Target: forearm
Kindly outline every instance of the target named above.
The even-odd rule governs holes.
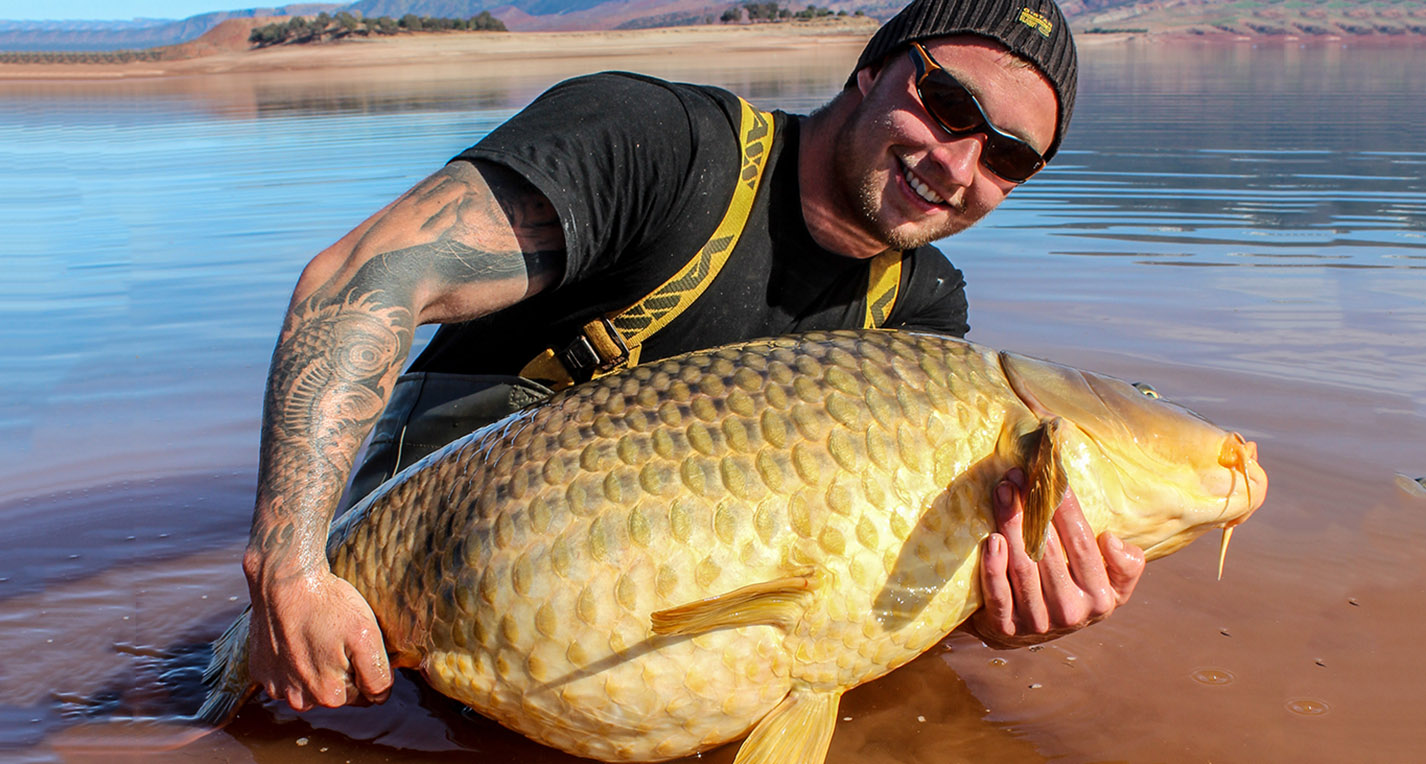
[[[292,305],[272,360],[264,408],[256,508],[244,566],[252,585],[266,586],[326,571],[325,542],[329,525],[359,447],[383,409],[410,348],[414,323],[411,310],[387,290],[365,287],[358,278],[337,288],[327,284]]]
[[[468,320],[512,304],[555,281],[564,262],[559,222],[545,200],[517,178],[498,170],[455,163],[432,175],[313,260],[298,283],[270,368],[264,411],[256,511],[244,564],[251,585],[262,586],[326,571],[325,541],[330,523],[360,446],[385,406],[410,348],[417,322]]]

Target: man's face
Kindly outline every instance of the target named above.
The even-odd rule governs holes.
[[[859,71],[858,86],[863,98],[837,137],[834,169],[851,214],[858,215],[869,233],[892,248],[909,249],[964,230],[991,211],[1017,185],[992,174],[979,160],[986,138],[979,133],[953,139],[924,108],[914,88],[915,67],[904,51],[891,55],[874,76]],[[1022,64],[996,43],[972,35],[922,43],[935,60],[971,91],[995,126],[1025,140],[1041,154],[1050,145],[1057,118],[1057,101],[1050,83],[1037,69]]]

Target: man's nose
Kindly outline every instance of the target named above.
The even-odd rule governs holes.
[[[932,156],[945,170],[950,180],[958,186],[969,187],[975,179],[985,137],[975,133],[940,142],[932,151]]]

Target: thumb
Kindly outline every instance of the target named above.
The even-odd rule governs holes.
[[[374,702],[383,702],[392,687],[393,679],[386,648],[378,625],[368,610],[365,623],[356,628],[347,641],[348,660],[351,667],[353,683],[364,698]]]

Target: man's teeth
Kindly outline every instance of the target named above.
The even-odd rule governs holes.
[[[945,200],[928,187],[926,184],[914,176],[908,168],[902,173],[909,186],[918,193],[917,194],[930,203],[935,204],[943,204]]]

